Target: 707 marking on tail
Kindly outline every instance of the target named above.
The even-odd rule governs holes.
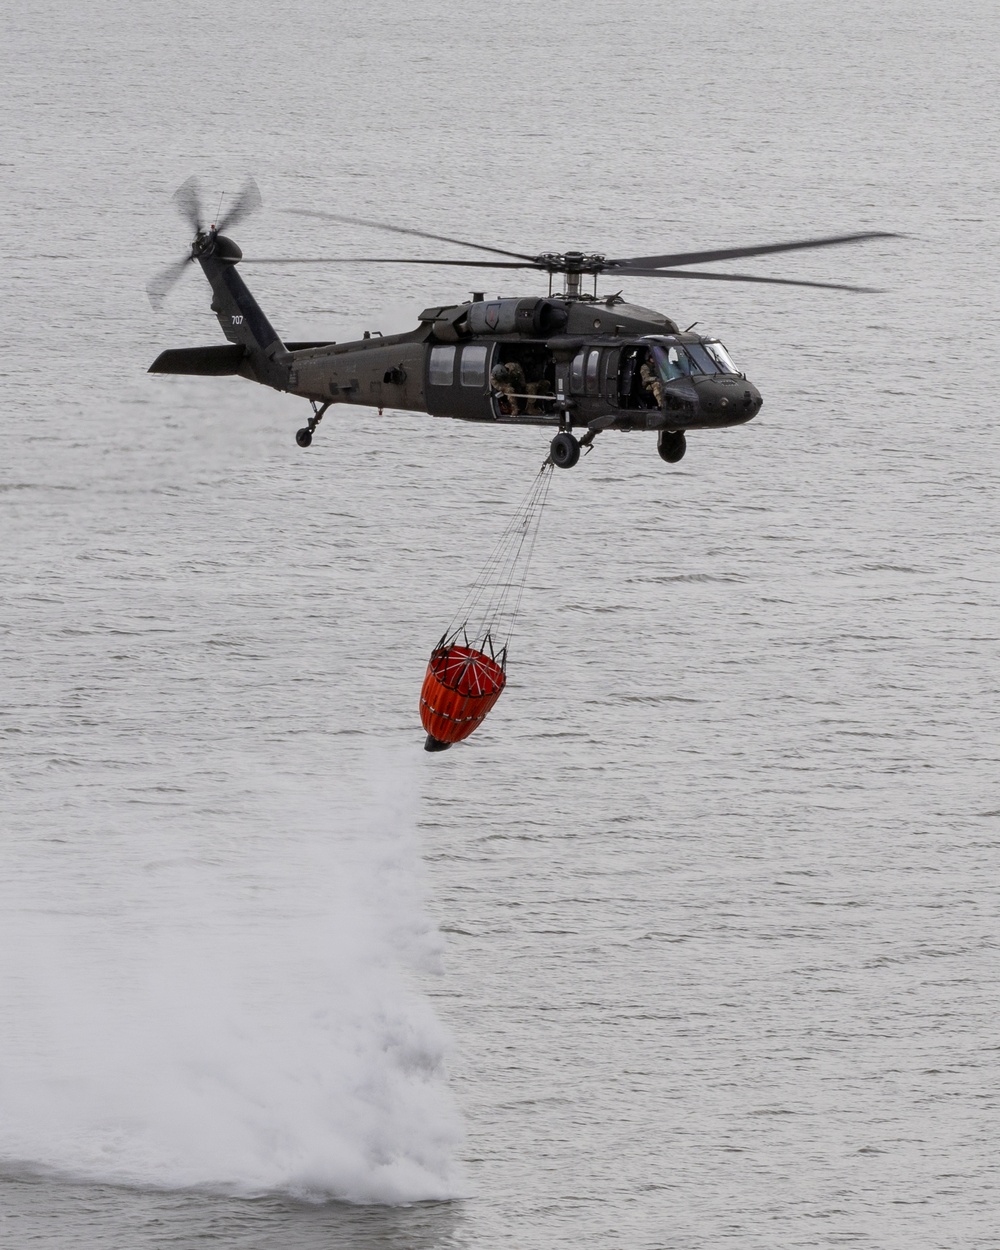
[[[231,319],[233,325],[241,325],[244,320],[243,316],[239,316],[233,315]]]

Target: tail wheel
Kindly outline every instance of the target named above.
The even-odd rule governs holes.
[[[570,468],[576,465],[580,458],[581,450],[579,441],[569,431],[562,431],[553,438],[550,447],[550,458],[555,466],[561,468]]]
[[[664,431],[659,432],[657,447],[659,456],[668,463],[677,463],[684,457],[686,450],[686,439],[684,431]]]

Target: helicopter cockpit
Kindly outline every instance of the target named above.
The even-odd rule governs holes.
[[[709,398],[721,387],[725,388],[715,398],[727,409],[731,403],[729,388],[737,378],[749,388],[745,375],[741,373],[720,341],[693,336],[647,335],[622,350],[618,374],[617,406],[626,409],[658,409],[665,405],[674,411],[691,404],[704,405],[708,411],[714,401]]]
[[[739,374],[737,367],[722,344],[717,339],[693,343],[654,343],[651,347],[651,355],[661,379],[666,382],[695,375]]]

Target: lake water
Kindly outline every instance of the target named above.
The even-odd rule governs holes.
[[[75,13],[45,1],[6,10],[2,46],[3,451],[0,460],[0,823],[0,1242],[81,1250],[177,1246],[668,1250],[1000,1247],[995,1141],[1000,1105],[996,1008],[1000,850],[996,493],[1000,438],[990,390],[998,308],[997,17],[994,5],[748,3],[421,5],[119,3],[99,0]],[[193,266],[157,317],[143,286],[188,244],[168,197],[193,172],[218,196],[253,172],[266,208],[233,232],[247,255],[449,255],[447,247],[294,216],[284,208],[326,209],[528,252],[579,248],[623,256],[871,229],[907,237],[737,264],[743,271],[881,287],[883,294],[635,279],[628,297],[717,332],[765,397],[750,426],[692,437],[682,465],[663,465],[650,435],[605,433],[575,470],[555,474],[501,702],[466,746],[427,756],[416,708],[425,659],[547,452],[544,432],[459,425],[411,414],[333,408],[307,453],[293,443],[308,406],[238,379],[153,378],[144,371],[162,348],[219,341],[207,286]],[[408,328],[423,307],[468,297],[462,270],[373,266],[253,270],[242,274],[287,339]],[[483,271],[489,293],[533,294],[536,283]]]

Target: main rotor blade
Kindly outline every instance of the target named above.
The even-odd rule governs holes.
[[[467,267],[494,269],[538,269],[543,267],[533,261],[521,262],[475,260],[371,257],[341,258],[318,257],[314,258],[244,258],[247,264],[286,265],[371,264],[417,265]]]
[[[756,275],[720,273],[708,271],[673,269],[649,269],[631,268],[624,271],[617,270],[611,272],[616,276],[622,273],[629,277],[647,277],[707,280],[786,285],[842,290],[863,293],[880,293],[878,288],[872,288],[847,284],[788,279]]]
[[[200,184],[197,176],[192,176],[183,183],[174,193],[172,199],[180,214],[190,226],[193,234],[201,232],[205,223],[205,215],[201,206]]]
[[[217,229],[220,233],[226,229],[234,226],[261,207],[263,202],[258,186],[252,176],[248,177],[242,188],[216,223]]]
[[[438,241],[446,242],[476,250],[527,261],[533,260],[533,257],[524,254],[428,232],[419,229],[409,228],[348,216],[313,210],[297,209],[288,209],[284,211],[298,215],[356,225],[360,225],[389,232]]]
[[[190,261],[190,256],[185,256],[182,260],[175,262],[155,275],[146,285],[147,294],[151,304],[155,311],[161,311],[166,295],[181,277]]]
[[[634,271],[636,267],[647,269],[660,268],[771,254],[781,252],[853,243],[878,238],[892,238],[900,236],[892,232],[877,231],[836,236],[830,236],[765,245],[661,255],[611,259],[606,262],[606,269],[619,273],[626,271]]]

